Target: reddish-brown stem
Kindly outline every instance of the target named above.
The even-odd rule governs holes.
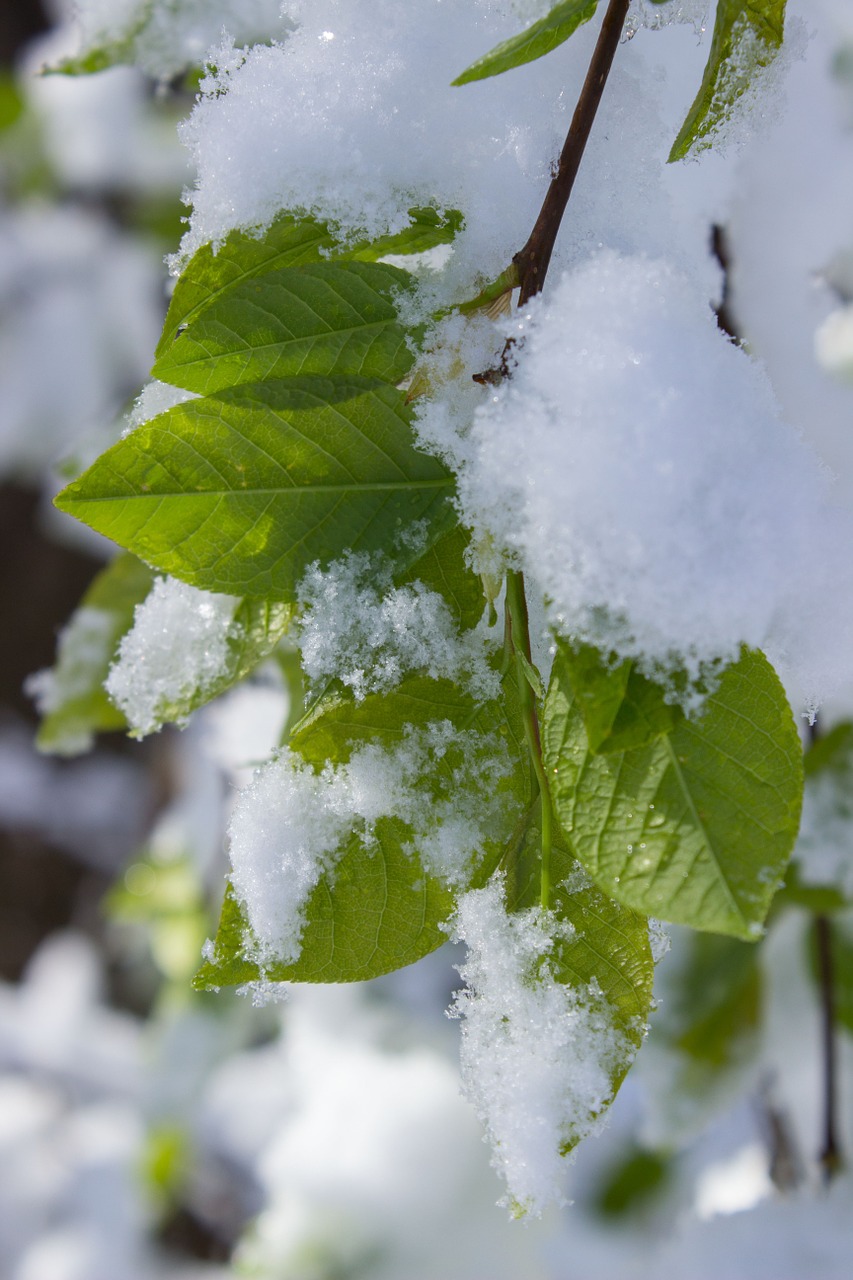
[[[579,168],[622,32],[630,0],[610,0],[589,67],[558,164],[535,225],[526,244],[514,257],[520,276],[520,306],[542,289],[560,226]]]

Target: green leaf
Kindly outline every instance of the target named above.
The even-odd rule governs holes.
[[[388,553],[401,571],[418,557],[406,532],[421,520],[434,540],[456,523],[452,507],[453,479],[441,463],[416,449],[403,395],[386,384],[362,378],[332,379],[305,377],[250,384],[178,405],[123,438],[59,495],[55,504],[159,568],[203,589],[294,603],[297,583],[313,560],[328,562],[348,550]]]
[[[524,737],[513,684],[509,679],[503,682],[503,699],[478,702],[468,691],[449,680],[413,675],[406,677],[391,694],[370,694],[357,704],[348,693],[332,689],[317,701],[293,730],[291,744],[307,762],[320,769],[326,762],[346,763],[355,749],[371,742],[393,753],[413,730],[447,722],[458,732],[476,730],[482,741],[482,751],[490,754],[496,734],[503,740],[515,767],[498,789],[512,795],[520,812],[529,804],[529,784]],[[423,782],[432,788],[437,799],[452,795],[455,775],[463,761],[458,747],[451,745],[437,765],[434,779]]]
[[[714,135],[731,117],[740,99],[750,87],[758,71],[772,63],[783,43],[786,0],[718,0],[711,46],[701,86],[670,152],[669,163],[700,152],[713,144]]]
[[[382,818],[376,822],[375,839],[368,849],[356,832],[351,834],[335,865],[334,877],[325,877],[314,891],[307,906],[300,958],[293,964],[265,964],[263,971],[250,957],[253,947],[250,930],[229,885],[211,959],[202,966],[193,984],[200,990],[255,981],[263,977],[270,981],[343,982],[366,980],[411,964],[447,941],[447,933],[439,927],[452,913],[452,893],[436,877],[426,875],[419,858],[410,850],[411,830],[394,818]]]
[[[198,250],[183,270],[175,288],[157,351],[161,358],[170,348],[180,329],[189,324],[226,293],[272,271],[334,261],[354,260],[372,262],[385,255],[417,253],[452,241],[462,225],[462,215],[454,210],[440,211],[430,208],[416,208],[409,211],[410,225],[401,231],[371,242],[361,241],[349,245],[340,243],[327,225],[311,217],[288,213],[282,214],[262,234],[234,231],[216,248],[209,243]]]
[[[331,873],[320,880],[307,905],[300,957],[294,964],[264,964],[264,976],[271,980],[327,982],[364,980],[412,963],[447,940],[442,925],[452,915],[454,894],[436,875],[428,874],[412,844],[414,831],[398,818],[390,816],[377,820],[374,840],[367,845],[358,831],[352,830]],[[334,692],[325,695],[296,727],[290,740],[293,750],[315,767],[346,764],[355,749],[369,743],[394,753],[413,730],[450,722],[457,731],[474,730],[486,754],[494,751],[496,741],[505,740],[513,768],[500,785],[510,809],[528,803],[528,778],[512,710],[497,702],[481,704],[452,683],[411,676],[392,695],[370,695],[359,703]],[[199,973],[195,984],[203,988],[253,981],[261,976],[248,926],[233,893],[227,896],[212,958]],[[430,774],[420,779],[426,807],[458,792],[465,760],[460,747],[451,743]],[[506,835],[484,840],[485,856],[471,866],[471,884],[484,883],[496,865]]]
[[[409,226],[396,233],[391,233],[369,242],[360,242],[350,248],[342,246],[339,252],[343,255],[361,261],[374,261],[387,256],[407,256],[422,253],[442,245],[451,243],[464,225],[464,218],[460,211],[449,209],[438,209],[427,206],[413,208],[408,211],[410,222]]]
[[[682,715],[679,709],[665,702],[663,690],[638,672],[633,661],[616,662],[613,655],[606,661],[601,653],[591,645],[570,643],[557,639],[558,650],[583,719],[589,746],[594,753],[610,753],[642,746],[659,736],[670,732]]]
[[[843,790],[848,790],[853,778],[853,722],[847,721],[837,724],[829,733],[819,735],[810,745],[804,756],[804,769],[807,786],[811,779],[824,775],[831,775]],[[853,817],[853,809],[848,810]]]
[[[482,289],[475,297],[460,304],[458,309],[462,315],[469,315],[481,310],[490,311],[493,306],[507,297],[520,283],[520,276],[518,267],[514,262],[493,281]]]
[[[622,1157],[616,1165],[608,1168],[601,1184],[597,1189],[594,1205],[597,1212],[605,1219],[618,1219],[628,1215],[642,1214],[658,1201],[665,1190],[671,1185],[673,1173],[671,1158],[655,1152],[632,1146],[628,1153]]]
[[[151,571],[134,556],[123,554],[118,556],[95,578],[59,639],[57,661],[52,671],[31,678],[29,687],[36,695],[44,714],[36,741],[39,750],[46,753],[72,755],[90,749],[95,732],[122,729],[127,725],[124,716],[109,700],[103,688],[103,683],[116,656],[120,640],[132,626],[135,608],[147,595],[154,579]]]
[[[698,720],[681,719],[670,733],[629,751],[596,756],[590,749],[582,717],[562,655],[558,653],[544,710],[543,747],[546,767],[552,776],[553,809],[576,855],[604,890],[634,909],[693,927],[753,940],[757,937],[797,836],[802,792],[802,758],[799,737],[784,691],[764,655],[746,650],[740,660],[726,669]]]
[[[534,23],[516,36],[503,42],[472,64],[451,83],[456,86],[497,75],[546,55],[570,37],[578,27],[590,20],[596,12],[597,0],[561,0],[545,17]]]
[[[674,1045],[695,1062],[716,1072],[728,1070],[742,1062],[753,1050],[761,1016],[762,984],[758,949],[753,945],[736,939],[706,934],[693,934],[687,942],[688,959],[677,988],[670,992],[671,1010],[664,1022],[673,1034]]]
[[[764,988],[759,948],[751,943],[711,934],[690,932],[673,938],[673,952],[662,968],[661,1008],[655,1019],[651,1048],[663,1048],[670,1067],[661,1074],[667,1081],[667,1094],[664,1105],[676,1132],[694,1131],[721,1100],[730,1099],[729,1078],[747,1066],[754,1058],[759,1047]]]
[[[159,359],[169,349],[179,330],[195,319],[226,292],[270,271],[323,261],[335,248],[335,238],[327,226],[312,218],[283,214],[260,236],[241,231],[231,232],[218,247],[208,244],[199,249],[184,268],[176,285],[156,353]]]
[[[466,553],[470,544],[470,536],[458,523],[439,539],[408,569],[396,578],[397,587],[418,582],[443,596],[460,628],[469,630],[481,620],[486,603],[481,579],[469,566],[466,560]]]
[[[267,379],[310,374],[344,376],[353,374],[378,378],[396,384],[406,376],[414,361],[405,329],[398,323],[394,295],[409,286],[412,277],[397,268],[373,263],[329,262],[276,269],[233,285],[206,306],[156,362],[152,371],[155,378],[205,395],[233,385]]]

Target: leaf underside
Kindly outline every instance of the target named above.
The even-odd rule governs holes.
[[[698,720],[680,719],[672,730],[639,747],[609,754],[592,753],[568,670],[558,653],[544,714],[543,743],[546,767],[552,776],[553,807],[571,848],[599,885],[616,899],[644,913],[707,930],[752,940],[759,936],[772,897],[780,882],[798,830],[802,788],[802,758],[799,737],[782,687],[763,654],[747,652],[725,671]]]

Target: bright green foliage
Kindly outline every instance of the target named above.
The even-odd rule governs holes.
[[[191,322],[153,366],[154,377],[204,395],[237,384],[287,376],[357,374],[396,383],[405,377],[413,362],[405,329],[398,323],[394,295],[407,287],[410,276],[393,267],[371,263],[346,262],[313,264],[278,269],[233,285]]]
[[[94,732],[126,728],[126,722],[122,714],[107,697],[103,683],[116,656],[120,641],[132,625],[135,607],[148,595],[153,579],[152,572],[133,555],[123,554],[118,556],[95,578],[61,636],[55,665],[50,676],[50,692],[37,739],[38,750],[54,754],[76,754],[91,747]]]
[[[558,654],[545,707],[543,745],[546,768],[553,775],[552,798],[557,817],[575,854],[602,888],[633,908],[672,921],[748,939],[756,939],[790,855],[798,829],[802,783],[802,760],[798,734],[782,687],[763,655],[745,651],[740,660],[726,670],[698,720],[680,719],[671,731],[638,748],[605,755],[592,754],[578,703],[563,657]]]
[[[220,246],[206,245],[199,249],[183,270],[176,286],[156,354],[161,358],[170,348],[179,330],[199,316],[206,308],[249,280],[276,270],[329,261],[350,260],[373,262],[386,255],[412,255],[451,242],[462,225],[462,215],[455,211],[442,212],[425,207],[409,210],[410,226],[376,241],[342,245],[328,226],[311,217],[283,213],[262,235],[239,231],[230,233]]]
[[[248,384],[176,406],[130,434],[99,458],[82,477],[59,494],[57,505],[167,573],[211,591],[293,602],[298,582],[311,562],[332,560],[347,550],[389,552],[402,570],[416,559],[418,550],[405,535],[415,522],[424,521],[436,537],[455,521],[449,504],[454,482],[442,464],[414,448],[405,397],[389,385],[373,379],[303,377]]]
[[[597,0],[561,0],[547,15],[517,35],[503,42],[472,64],[451,83],[458,86],[500,74],[546,55],[570,37],[578,27],[592,18],[597,10]]]
[[[781,48],[783,40],[786,0],[719,0],[709,55],[701,86],[670,152],[670,162],[695,154],[712,145],[715,133],[729,120],[739,100],[750,87],[757,73],[772,62]]]
[[[643,746],[660,736],[671,732],[682,715],[679,709],[665,701],[661,689],[637,671],[634,662],[616,660],[614,654],[607,662],[594,646],[557,641],[562,665],[567,673],[582,716],[590,750],[595,753],[611,753]]]

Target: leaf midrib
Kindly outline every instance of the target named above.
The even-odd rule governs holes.
[[[215,497],[243,497],[259,495],[300,496],[305,494],[388,491],[412,489],[451,487],[454,483],[452,476],[438,479],[417,481],[408,480],[400,481],[355,483],[320,485],[305,485],[297,483],[292,486],[263,488],[255,487],[220,489],[207,489],[190,492],[179,490],[174,492],[159,490],[155,492],[91,496],[83,495],[68,496],[68,504],[110,502],[124,502],[138,500],[159,500],[166,498],[201,499]]]

